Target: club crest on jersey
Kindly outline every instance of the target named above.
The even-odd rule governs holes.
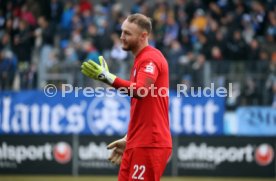
[[[154,74],[154,65],[151,61],[147,66],[146,64],[145,71],[146,72],[153,74]]]

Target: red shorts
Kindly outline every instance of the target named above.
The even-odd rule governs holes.
[[[118,181],[137,181],[141,180],[148,181],[160,181],[160,179],[164,171],[169,158],[171,154],[172,150],[171,148],[148,148],[142,147],[144,148],[135,148],[129,149],[124,152],[119,172]]]

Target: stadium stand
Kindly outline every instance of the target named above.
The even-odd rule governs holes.
[[[244,1],[240,0],[227,1],[223,0],[191,0],[155,1],[135,0],[134,2],[109,0],[96,1],[82,0],[45,0],[41,1],[29,0],[0,0],[0,90],[13,90],[40,89],[48,83],[60,84],[64,82],[79,86],[99,86],[81,75],[79,65],[88,59],[95,59],[100,55],[104,55],[111,67],[111,71],[124,78],[128,77],[128,68],[131,64],[133,57],[120,49],[120,27],[123,19],[130,13],[143,13],[152,18],[153,24],[153,31],[151,37],[151,45],[157,47],[166,55],[170,68],[170,85],[172,89],[176,89],[176,83],[183,83],[193,87],[206,86],[213,82],[217,86],[224,86],[229,83],[233,83],[234,96],[226,102],[228,109],[234,109],[238,106],[245,105],[263,105],[276,107],[276,2],[272,0],[259,1],[253,0]]]

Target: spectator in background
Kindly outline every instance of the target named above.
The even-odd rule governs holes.
[[[113,41],[113,46],[110,53],[110,61],[111,65],[110,68],[113,68],[114,65],[114,69],[112,70],[111,71],[115,73],[119,76],[126,79],[127,77],[126,78],[127,67],[128,65],[126,61],[128,55],[126,51],[125,51],[120,47],[122,47],[120,37],[115,33],[111,35],[111,37]]]
[[[267,29],[267,33],[275,37],[274,38],[276,37],[276,14],[275,12],[276,10],[272,11],[270,11],[268,16],[269,18],[269,24]]]
[[[3,34],[8,34],[10,36],[10,40],[13,41],[15,33],[16,33],[17,29],[16,28],[18,27],[15,27],[14,22],[12,18],[8,18],[5,23],[5,28],[6,29],[2,30]],[[13,44],[13,43],[14,42],[10,43]]]
[[[194,15],[194,17],[191,22],[191,31],[194,32],[204,32],[206,30],[207,24],[207,18],[203,9],[197,9]]]
[[[79,4],[77,5],[79,5],[80,13],[82,14],[86,11],[92,11],[93,7],[93,4],[92,6],[91,1],[87,0],[79,0]]]
[[[100,36],[98,34],[97,28],[94,24],[90,24],[88,27],[87,31],[86,32],[85,37],[86,39],[90,39],[93,43],[96,48],[97,46],[98,51],[101,51],[102,49],[101,44],[102,46],[101,41],[102,41]]]
[[[32,80],[35,73],[31,68],[32,66],[31,58],[33,45],[33,32],[31,32],[29,28],[29,24],[24,20],[20,20],[19,25],[19,29],[17,33],[16,33],[14,37],[13,44],[14,45],[13,49],[18,59],[19,65],[18,69],[20,77],[20,85],[21,89],[26,89],[33,88],[33,86],[31,80]]]
[[[270,106],[272,104],[271,102],[272,100],[274,103],[275,98],[274,100],[275,91],[273,90],[276,82],[276,58],[275,60],[271,60],[269,67],[269,73],[267,79],[265,83],[265,91],[269,94],[267,94],[269,98],[269,102]]]
[[[89,59],[93,60],[97,60],[100,55],[97,49],[94,45],[92,41],[90,40],[91,41],[87,40],[89,41],[84,41],[83,44],[82,50],[83,50],[86,57],[84,58],[86,59],[84,59],[80,57],[79,61],[80,60],[89,60]]]
[[[142,8],[143,4],[144,6],[145,0],[135,0],[135,1],[131,8],[131,12],[132,14],[137,13],[141,13]]]
[[[60,23],[63,10],[63,2],[59,0],[50,0],[49,7],[49,17],[47,17],[51,23],[55,30],[57,30],[57,27],[59,24]]]
[[[252,105],[257,105],[259,104],[259,100],[260,96],[258,93],[256,79],[253,77],[249,75],[248,74],[245,78],[244,83],[244,87],[242,92],[241,105],[245,106]]]
[[[177,89],[176,88],[176,86],[179,80],[180,72],[179,63],[180,59],[184,54],[185,56],[185,52],[181,45],[179,41],[175,40],[173,40],[170,45],[169,49],[171,50],[167,52],[168,63],[169,67],[170,77],[169,76],[170,80],[171,84],[170,83],[171,88]]]
[[[79,60],[78,54],[77,53],[75,49],[72,45],[73,44],[68,44],[70,45],[66,45],[63,50],[64,52],[64,61],[67,63],[72,64]]]
[[[221,17],[223,16],[223,12],[222,10],[216,2],[210,2],[209,5],[210,16],[217,22],[221,21],[220,20],[220,16]]]
[[[110,25],[112,28],[112,32],[116,33],[116,34],[120,35],[121,31],[121,27],[123,22],[125,18],[125,16],[123,12],[122,5],[120,4],[116,4],[116,6],[113,6],[111,16],[112,20]]]
[[[77,6],[76,8],[71,1],[66,1],[64,7],[63,11],[61,15],[61,19],[60,26],[61,24],[61,29],[60,33],[62,41],[64,39],[69,39],[72,26],[72,20],[77,10]]]
[[[253,26],[257,36],[261,36],[265,33],[266,25],[265,27],[267,20],[267,14],[264,7],[263,2],[259,1],[252,1],[251,6],[251,15],[253,22]]]
[[[172,41],[176,40],[178,35],[179,30],[179,26],[176,21],[173,15],[170,15],[167,17],[166,26],[163,43],[164,46],[167,47],[172,43]]]
[[[86,54],[83,52],[87,51],[82,48],[84,48],[83,46],[84,40],[82,34],[81,29],[77,29],[73,31],[71,35],[70,42],[71,42],[73,46],[76,50],[78,54],[78,57],[82,59],[82,60],[86,58]]]
[[[273,99],[272,97],[272,102],[271,106],[274,108],[276,108],[276,82],[274,82],[272,86],[272,93]]]
[[[53,34],[54,30],[54,28],[43,15],[38,18],[38,27],[35,31],[36,43],[37,41],[36,45],[39,50],[38,74],[38,77],[39,87],[42,87],[47,83],[45,82],[47,70],[57,63],[57,59],[54,51],[54,40],[55,34]]]
[[[27,4],[24,4],[21,8],[20,16],[20,20],[23,20],[27,22],[28,24],[29,25],[33,27],[36,25],[36,20],[32,12],[30,11],[29,10]]]
[[[101,50],[102,54],[106,55],[106,52],[109,52],[112,46],[112,43],[111,36],[113,28],[112,29],[109,25],[108,8],[101,5],[99,5],[95,6],[94,22],[97,28],[97,33],[101,40],[100,43]]]
[[[7,50],[1,50],[0,53],[0,90],[11,90],[13,86],[16,70],[17,64],[17,60],[16,58],[11,51]]]
[[[251,23],[252,19],[251,18],[248,14],[244,14],[242,18],[242,23],[241,21],[243,29],[242,34],[243,39],[244,39],[247,44],[251,44],[249,43],[253,40],[255,33],[255,32]]]
[[[38,18],[38,24],[39,26],[37,30],[36,31],[36,38],[40,38],[41,40],[40,49],[41,47],[40,54],[40,61],[43,67],[51,67],[56,63],[53,61],[54,60],[49,58],[54,47],[54,38],[53,31],[54,33],[54,28],[48,21],[44,16],[42,16]]]
[[[204,74],[204,70],[205,62],[206,60],[204,55],[203,54],[199,54],[196,58],[192,65],[192,77],[193,83],[192,85],[197,88],[198,87],[202,87],[200,88],[204,87],[204,81],[205,83]]]
[[[176,20],[180,25],[182,23],[180,22],[186,21],[187,17],[186,16],[185,11],[187,4],[187,0],[176,0],[173,5],[173,8],[174,16]]]
[[[242,61],[246,60],[246,54],[247,56],[246,49],[247,49],[246,44],[241,35],[241,31],[239,30],[234,30],[233,34],[232,32],[232,37],[228,40],[226,44],[227,48],[227,52],[226,57],[227,59],[237,61],[237,60]]]
[[[193,52],[189,51],[188,52],[179,58],[178,65],[177,73],[178,72],[177,78],[177,82],[181,82],[186,84],[190,86],[194,86],[191,84],[193,83],[192,76],[192,68],[193,62],[194,62],[196,57],[195,56]],[[175,85],[171,85],[172,88]]]
[[[83,11],[81,15],[82,25],[83,27],[82,28],[84,32],[83,32],[84,34],[87,30],[89,26],[90,25],[94,23],[93,20],[94,22],[93,16],[91,12],[91,10],[87,10]]]
[[[14,51],[17,56],[19,60],[19,63],[23,64],[24,63],[28,64],[27,67],[31,62],[31,50],[33,46],[33,34],[30,30],[28,24],[25,20],[20,20],[19,24],[19,28],[17,33],[15,35],[13,40],[14,50]]]
[[[260,96],[262,96],[260,99],[260,104],[263,105],[268,105],[270,104],[269,95],[266,90],[267,89],[263,89],[266,87],[266,81],[268,77],[267,72],[269,72],[269,67],[270,59],[268,52],[261,50],[260,53],[259,57],[260,57],[257,68],[256,73],[259,78],[257,81],[258,85],[257,89],[258,89]]]
[[[250,43],[248,49],[248,58],[247,56],[248,62],[247,64],[248,70],[251,74],[252,73],[257,72],[257,66],[258,66],[257,62],[260,61],[260,49],[258,41],[255,39],[253,39]]]
[[[185,10],[187,14],[187,22],[190,24],[195,15],[195,12],[199,9],[204,10],[205,8],[205,7],[202,0],[195,0],[187,2],[187,4]]]
[[[1,38],[0,47],[1,51],[3,49],[10,49],[8,50],[12,49],[12,45],[11,38],[9,34],[10,33],[5,32],[4,31],[2,36],[0,36]]]
[[[131,11],[143,13],[153,18],[153,30],[154,36],[151,36],[150,44],[162,50],[170,63],[175,63],[167,57],[179,57],[178,67],[171,70],[171,86],[180,81],[185,77],[193,83],[191,73],[185,69],[191,68],[195,61],[189,61],[185,64],[183,60],[193,54],[193,58],[203,53],[207,61],[212,63],[212,73],[226,78],[228,71],[241,81],[244,72],[249,72],[254,76],[258,77],[256,81],[257,87],[262,87],[263,77],[266,81],[269,74],[267,70],[272,59],[276,59],[276,17],[274,1],[244,1],[240,0],[230,1],[176,0],[172,2],[165,1],[149,2],[142,0],[134,1],[132,7],[127,7],[120,1],[104,0],[94,4],[89,0],[74,1],[48,0],[43,1],[24,0],[22,1],[1,1],[0,12],[0,35],[1,43],[0,48],[14,52],[18,58],[19,66],[18,71],[22,72],[22,67],[26,68],[27,72],[31,69],[32,65],[31,57],[33,44],[32,31],[37,28],[35,32],[37,46],[40,42],[41,57],[39,64],[45,67],[51,67],[58,60],[54,52],[59,52],[58,57],[65,50],[65,59],[73,62],[75,56],[79,61],[81,57],[86,58],[84,42],[90,39],[99,53],[109,57],[112,49],[117,50],[113,46],[113,41],[110,35],[114,33],[120,34],[122,22]],[[183,55],[176,55],[178,51],[175,45],[176,40],[184,51]],[[46,18],[46,23],[42,23],[36,20],[42,15]],[[244,66],[244,63],[255,62],[250,66]],[[22,66],[22,62],[30,62],[28,66]],[[59,47],[53,41],[60,40]],[[43,28],[41,24],[49,24]],[[29,58],[25,58],[30,50]],[[60,31],[56,29],[60,24]],[[55,51],[58,47],[62,51]],[[238,68],[239,72],[232,72]],[[29,43],[30,46],[23,46]],[[264,99],[268,96],[263,95]],[[230,64],[225,61],[229,60]]]

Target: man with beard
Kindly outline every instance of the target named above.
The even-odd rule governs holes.
[[[108,149],[113,149],[112,153],[109,159],[112,163],[120,164],[118,180],[121,181],[136,180],[155,181],[159,181],[162,175],[172,151],[172,143],[169,125],[168,106],[168,93],[169,81],[167,61],[159,50],[149,46],[148,40],[152,27],[150,19],[142,14],[132,14],[126,18],[122,25],[122,31],[121,35],[122,47],[125,51],[131,51],[135,57],[134,64],[131,70],[130,80],[124,80],[110,73],[107,65],[102,56],[99,57],[100,65],[91,60],[87,61],[82,64],[82,73],[93,79],[102,81],[118,89],[125,88],[131,97],[130,121],[127,134],[124,138],[117,140],[108,145]]]

